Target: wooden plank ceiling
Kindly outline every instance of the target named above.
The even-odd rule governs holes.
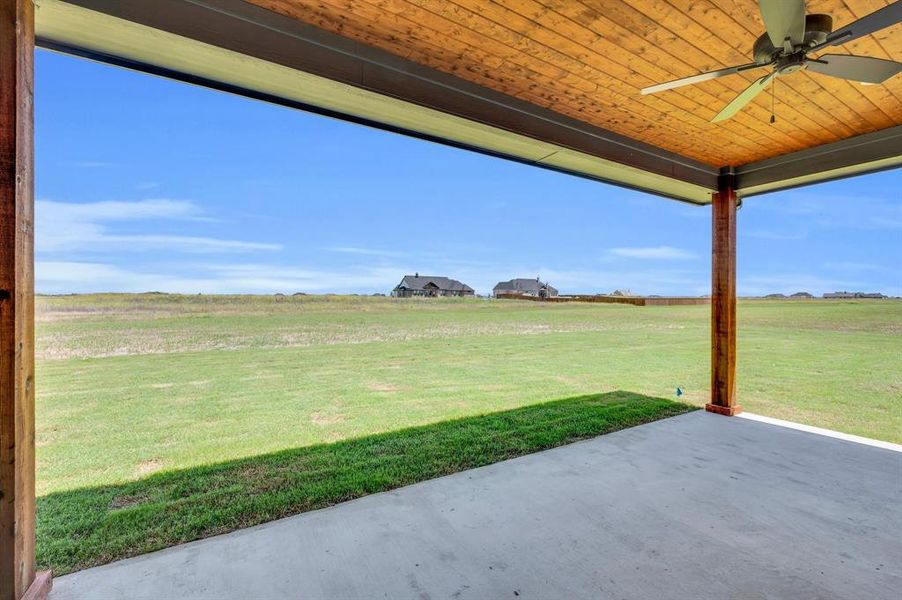
[[[245,0],[259,6],[581,120],[715,166],[739,165],[902,124],[902,74],[880,85],[866,86],[804,71],[778,79],[775,88],[777,123],[770,124],[772,94],[765,93],[733,119],[714,125],[709,120],[752,81],[767,72],[759,69],[653,95],[641,96],[641,87],[718,68],[750,62],[752,44],[764,30],[756,0],[461,0]],[[902,26],[895,26],[828,51],[902,60]],[[832,14],[835,30],[888,4],[890,0],[808,0],[808,12]]]

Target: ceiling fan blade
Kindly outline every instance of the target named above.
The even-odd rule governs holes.
[[[759,8],[770,40],[776,48],[782,47],[785,39],[789,38],[794,46],[800,45],[804,42],[805,32],[805,0],[759,0]]]
[[[828,46],[837,46],[861,37],[889,27],[902,21],[902,0],[897,1],[829,34],[824,42],[814,47],[811,51]]]
[[[847,55],[837,55],[830,54],[820,56],[816,61],[811,60],[806,63],[808,69],[818,73],[849,80],[876,84],[884,81],[902,71],[902,63],[878,58]]]
[[[658,84],[644,88],[640,91],[643,95],[655,93],[721,77],[729,75],[750,69],[766,66],[761,64],[752,63],[721,69],[679,79],[664,83]]]
[[[773,72],[755,81],[728,104],[713,118],[711,122],[716,123],[730,118],[734,115],[750,102],[771,83],[777,73]]]

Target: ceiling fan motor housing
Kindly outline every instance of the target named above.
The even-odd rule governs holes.
[[[804,42],[803,48],[807,49],[826,40],[827,35],[832,31],[833,22],[831,15],[821,14],[808,14],[806,20]],[[768,34],[764,33],[755,42],[753,48],[754,61],[759,64],[770,64],[784,53],[783,47],[775,48]]]
[[[806,14],[806,0],[758,0],[761,19],[767,32],[756,39],[752,49],[753,62],[721,68],[642,88],[642,94],[656,93],[744,72],[765,68],[769,71],[763,76],[756,72],[754,80],[715,115],[711,122],[717,123],[733,117],[773,83],[776,77],[787,75],[806,69],[816,74],[864,84],[879,84],[902,73],[902,62],[882,58],[844,54],[821,53],[825,48],[836,47],[902,23],[902,0],[884,0],[885,6],[834,31],[832,16],[824,14]]]

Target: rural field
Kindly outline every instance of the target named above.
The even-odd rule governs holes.
[[[61,573],[224,531],[683,412],[706,402],[709,384],[709,306],[638,307],[610,304],[559,304],[473,299],[400,299],[348,296],[197,296],[112,294],[44,297],[37,299],[37,410],[38,562]],[[744,410],[902,444],[902,301],[755,301],[739,302],[739,398]]]

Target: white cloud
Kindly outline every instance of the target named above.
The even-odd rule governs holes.
[[[324,249],[330,252],[371,256],[392,257],[402,257],[407,255],[407,253],[396,251],[391,251],[378,249],[344,246],[338,246],[336,247],[328,247]]]
[[[840,261],[836,262],[827,262],[824,266],[828,269],[843,271],[857,271],[880,272],[888,271],[888,268],[877,264],[865,263],[849,261]]]
[[[769,240],[798,240],[805,239],[806,235],[802,233],[785,233],[767,230],[751,230],[744,233],[740,227],[739,233],[739,237]]]
[[[902,230],[902,202],[874,196],[831,196],[798,191],[786,192],[771,197],[763,196],[759,199],[750,200],[747,206],[793,216],[799,224],[811,225],[823,229]]]
[[[194,236],[147,234],[117,234],[110,231],[111,225],[118,223],[155,220],[208,220],[194,203],[180,200],[162,199],[148,199],[139,201],[106,201],[86,203],[67,203],[48,200],[36,200],[36,252],[45,254],[65,252],[70,254],[79,250],[128,251],[142,251],[153,248],[163,248],[170,251],[202,253],[224,252],[272,251],[282,249],[278,244],[262,243]]]
[[[774,293],[780,293],[789,294],[801,291],[805,291],[817,295],[827,292],[848,289],[857,289],[868,286],[862,282],[857,280],[829,277],[823,277],[806,273],[773,274],[740,276],[738,283],[738,294],[746,296],[759,296]]]
[[[225,265],[210,265],[209,271],[217,281],[223,282],[231,289],[245,289],[265,291],[302,291],[323,293],[328,292],[344,293],[360,290],[373,290],[385,292],[394,287],[401,279],[402,270],[396,267],[376,266],[363,266],[340,270],[311,269],[260,264],[229,264]]]
[[[197,215],[201,213],[194,203],[188,201],[167,199],[148,199],[137,201],[102,201],[86,203],[70,203],[39,199],[36,203],[38,209],[51,213],[56,218],[60,219],[86,221],[123,221],[153,218],[181,218]]]
[[[656,247],[627,247],[613,248],[608,250],[608,255],[621,258],[625,258],[645,260],[687,260],[696,258],[695,254],[686,250],[668,246],[658,246]]]
[[[129,274],[116,267],[107,264],[66,261],[36,261],[36,287],[42,292],[42,287],[53,290],[69,290],[65,286],[83,284],[87,282],[103,282],[103,285],[119,283],[129,278]]]
[[[419,272],[432,275],[446,275],[460,280],[474,288],[479,294],[488,294],[499,281],[518,277],[529,278],[539,277],[558,289],[563,294],[582,294],[609,293],[617,289],[628,289],[637,294],[699,295],[710,293],[710,278],[706,264],[697,269],[683,268],[628,268],[617,266],[609,268],[570,268],[562,265],[498,263],[465,263],[454,261],[420,263]],[[414,269],[407,269],[404,273],[413,273]]]
[[[465,282],[482,294],[488,294],[499,280],[515,277],[540,277],[565,293],[608,293],[616,289],[631,289],[634,293],[683,294],[704,294],[710,291],[709,275],[703,270],[675,269],[561,269],[535,265],[526,266],[497,263],[483,263],[437,260],[415,264],[366,265],[343,268],[311,268],[263,263],[185,263],[157,265],[154,269],[129,270],[107,263],[67,261],[38,261],[36,266],[37,290],[43,293],[76,293],[106,291],[138,292],[143,291],[160,291],[176,293],[292,293],[297,291],[313,293],[388,293],[404,275],[416,272],[448,276]]]
[[[105,235],[99,243],[121,246],[128,246],[131,251],[153,248],[164,248],[168,250],[205,253],[209,252],[252,251],[277,251],[283,247],[279,244],[239,241],[205,237],[164,235]]]
[[[637,294],[686,295],[698,295],[710,293],[710,278],[706,270],[694,269],[649,268],[645,269],[571,270],[541,269],[542,278],[558,288],[563,293],[609,293],[617,289],[627,289]]]
[[[68,261],[36,261],[36,288],[39,293],[82,293],[108,291],[134,292],[153,291],[176,293],[291,293],[297,291],[317,293],[350,293],[365,290],[387,292],[400,280],[401,270],[396,268],[378,267],[362,267],[339,271],[285,267],[270,264],[168,265],[159,272],[126,269],[105,263]]]

